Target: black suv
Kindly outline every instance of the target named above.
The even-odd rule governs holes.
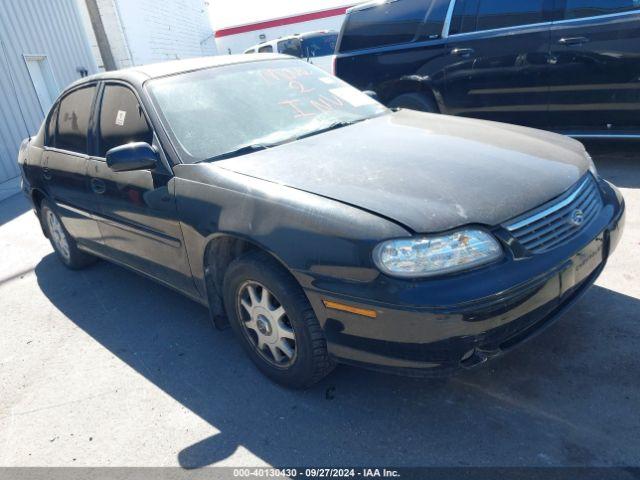
[[[376,92],[380,101],[390,106],[494,120],[552,130],[579,137],[634,137],[640,134],[640,0],[393,0],[360,5],[349,10],[339,38],[334,68],[336,75],[359,88]]]

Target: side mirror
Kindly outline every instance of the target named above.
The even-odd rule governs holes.
[[[153,168],[157,165],[159,157],[157,151],[147,143],[143,142],[136,142],[123,145],[110,149],[106,154],[106,162],[110,169],[116,172],[120,172],[149,169]]]
[[[378,97],[376,92],[372,90],[365,90],[361,92],[372,98],[376,100],[377,100]]]

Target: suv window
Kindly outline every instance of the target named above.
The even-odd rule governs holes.
[[[258,50],[259,53],[272,53],[273,51],[273,47],[270,45],[265,45],[267,46],[260,47]]]
[[[539,23],[545,22],[544,6],[547,0],[530,0],[524,1],[502,0],[465,0],[457,2],[451,25],[450,34],[465,33]]]
[[[603,15],[618,13],[627,11],[640,9],[640,0],[566,0],[566,8],[565,19],[571,19],[580,18]]]
[[[336,32],[331,34],[313,36],[302,39],[302,56],[305,58],[309,57],[309,58],[326,56],[334,54],[337,37]]]
[[[429,32],[426,38],[436,38],[441,35],[449,3],[449,0],[435,0],[431,1],[421,0],[393,0],[385,3],[353,11],[347,15],[340,43],[340,52],[411,42],[417,37],[419,30],[423,24]]]
[[[88,127],[91,114],[91,110],[96,90],[95,86],[91,86],[78,89],[63,98],[59,104],[57,120],[57,126],[54,145],[57,148],[71,151],[83,154],[87,154]]]
[[[109,149],[132,142],[144,142],[152,144],[153,134],[135,95],[129,88],[121,85],[106,85],[104,92],[99,122],[99,151],[98,156],[105,157]]]

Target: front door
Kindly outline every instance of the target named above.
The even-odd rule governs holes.
[[[558,0],[562,17],[551,29],[551,54],[554,64],[550,81],[550,99],[549,116],[551,129],[579,135],[640,133],[640,56],[638,52],[640,41],[640,3],[636,0]]]
[[[493,120],[542,128],[547,126],[550,18],[552,13],[552,0],[530,0],[526,1],[500,0],[457,0],[451,21],[447,41],[449,61],[445,71],[444,103],[447,109],[444,113]]]
[[[103,240],[109,256],[137,270],[152,276],[188,294],[196,293],[186,253],[180,225],[177,216],[173,176],[167,165],[161,164],[156,169],[125,172],[114,172],[107,165],[105,160],[106,152],[111,148],[132,142],[146,142],[154,145],[154,135],[136,95],[129,87],[121,84],[106,84],[102,96],[101,107],[97,116],[96,129],[97,144],[95,154],[89,161],[88,173],[90,187],[100,207],[97,217]]]

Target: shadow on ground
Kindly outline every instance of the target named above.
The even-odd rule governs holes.
[[[21,194],[17,194],[0,201],[0,226],[5,224],[16,218],[26,212],[31,208],[25,197]]]
[[[396,466],[523,465],[640,465],[640,421],[637,408],[640,404],[639,361],[636,348],[640,341],[639,300],[596,286],[570,313],[544,334],[492,364],[447,381],[430,381],[396,377],[345,367],[338,368],[330,377],[308,391],[288,391],[269,382],[251,365],[229,330],[220,333],[211,328],[204,308],[148,280],[103,261],[83,272],[68,272],[51,253],[35,269],[39,286],[55,307],[108,350],[221,432],[190,446],[185,444],[178,455],[179,464],[189,469],[204,466],[230,457],[240,446],[272,465],[392,465]]]

